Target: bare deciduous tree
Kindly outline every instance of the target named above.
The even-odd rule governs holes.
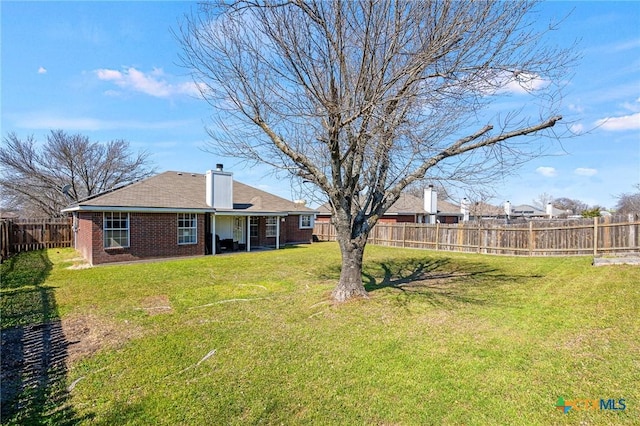
[[[177,35],[183,47],[182,63],[191,69],[204,99],[212,105],[215,126],[209,128],[212,152],[276,166],[314,185],[329,199],[342,255],[341,277],[332,297],[338,301],[367,296],[361,276],[364,249],[371,229],[407,186],[421,179],[431,179],[481,182],[510,171],[524,160],[540,154],[541,145],[536,139],[561,120],[556,110],[560,87],[567,77],[567,66],[576,56],[545,44],[544,33],[534,30],[534,4],[520,1],[340,1],[287,1],[253,0],[202,4],[196,13],[188,16]],[[505,110],[487,108],[494,102],[515,91],[528,97]]]
[[[148,167],[148,154],[144,152],[134,155],[130,152],[129,143],[123,140],[114,140],[104,144],[90,141],[88,137],[78,134],[70,135],[61,130],[50,132],[44,144],[38,144],[33,135],[21,140],[15,133],[10,133],[4,138],[0,151],[0,186],[2,190],[2,204],[25,215],[34,216],[57,217],[61,215],[60,210],[73,202],[151,175],[153,170]],[[66,195],[61,191],[67,184]]]
[[[616,210],[616,213],[623,214],[640,214],[640,184],[633,185],[638,191],[634,193],[624,193],[619,195],[615,210]]]
[[[565,197],[553,199],[553,204],[555,208],[569,212],[574,215],[580,215],[581,213],[589,208],[589,205],[581,200],[573,199]]]
[[[546,207],[548,203],[553,203],[554,199],[552,195],[545,192],[540,194],[536,197],[536,198],[532,200],[533,206],[542,210],[545,211]]]

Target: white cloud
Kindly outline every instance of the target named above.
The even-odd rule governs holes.
[[[520,94],[524,94],[545,88],[550,82],[536,74],[525,72],[513,72],[501,71],[495,78],[495,82],[500,88],[498,92],[503,93]]]
[[[100,69],[96,71],[96,73],[99,79],[108,81],[111,80],[118,81],[123,79],[123,75],[120,71],[107,69]]]
[[[576,168],[574,171],[575,174],[581,176],[593,176],[598,173],[598,169],[588,168]]]
[[[557,172],[555,168],[551,167],[541,166],[536,169],[536,172],[546,177],[553,177],[557,175]]]
[[[489,69],[482,74],[481,78],[475,73],[471,78],[471,83],[481,92],[487,95],[513,94],[518,95],[531,93],[544,88],[548,86],[550,82],[537,74],[523,71],[512,71]]]
[[[536,75],[528,74],[523,73],[518,77],[510,82],[504,86],[504,90],[511,93],[518,94],[523,94],[528,93],[545,88],[549,83],[548,81]]]
[[[121,71],[110,69],[99,69],[94,72],[100,80],[113,82],[122,89],[146,94],[152,96],[162,98],[166,98],[179,95],[184,95],[199,96],[198,86],[192,82],[173,83],[169,82],[170,76],[165,75],[162,69],[158,68],[154,68],[150,73],[145,73],[133,67],[129,67]],[[106,93],[111,96],[115,95],[113,90],[108,90]]]
[[[47,73],[47,69],[41,66],[38,69],[38,74],[45,74]]]
[[[569,104],[568,107],[569,110],[573,112],[579,113],[583,113],[584,111],[584,107],[580,105],[576,104]]]
[[[161,129],[173,129],[183,127],[191,127],[198,123],[194,120],[180,120],[158,121],[154,122],[130,120],[105,120],[88,117],[64,117],[53,114],[41,113],[35,113],[22,116],[17,118],[15,122],[16,127],[28,129],[65,129],[77,131],[90,131],[120,129],[140,129],[144,130]]]
[[[601,119],[596,121],[596,126],[597,126],[604,130],[613,131],[636,130],[640,129],[640,112],[625,116],[615,117],[609,117]]]
[[[570,127],[571,132],[577,135],[582,134],[584,131],[584,125],[580,123],[574,123],[576,124],[572,124]]]
[[[640,112],[640,98],[633,102],[634,103],[628,102],[623,102],[622,107],[629,111],[634,113],[639,112]]]
[[[640,39],[636,38],[628,41],[619,42],[619,43],[613,46],[613,50],[618,51],[623,51],[630,50],[638,48],[640,48]]]

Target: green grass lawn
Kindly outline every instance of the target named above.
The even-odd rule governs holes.
[[[340,256],[336,243],[322,243],[280,250],[150,263],[70,269],[78,255],[72,250],[52,250],[24,254],[2,264],[2,330],[30,329],[41,322],[59,323],[65,332],[64,364],[48,363],[58,369],[45,382],[3,393],[3,423],[134,424],[310,424],[379,425],[636,424],[640,421],[640,268],[631,266],[591,267],[591,257],[523,258],[457,254],[368,246],[363,277],[371,298],[335,306],[328,297],[339,276]],[[560,395],[566,400],[603,399],[625,399],[626,410],[570,410],[566,415],[554,407]]]

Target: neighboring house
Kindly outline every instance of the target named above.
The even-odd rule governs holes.
[[[504,219],[506,215],[505,214],[504,208],[492,205],[485,202],[469,202],[469,208],[470,220],[498,219],[500,218]]]
[[[176,172],[166,172],[84,200],[63,210],[74,216],[75,248],[92,264],[138,260],[142,259],[212,254],[227,250],[250,250],[259,247],[279,247],[286,244],[311,242],[316,211],[299,204],[233,180],[232,174],[222,170],[222,164],[217,169],[203,174]]]
[[[425,210],[425,205],[423,199],[403,192],[397,202],[379,219],[379,223],[429,223],[429,216]],[[437,200],[437,213],[436,218],[441,223],[457,223],[462,220],[462,214],[460,211],[460,207],[443,200]],[[318,213],[316,219],[319,222],[330,222],[331,216],[331,208],[329,204],[325,203],[317,209]]]
[[[13,211],[2,209],[0,209],[0,220],[4,220],[15,219],[19,218],[19,214]]]
[[[515,206],[511,206],[510,213],[510,218],[523,218],[532,219],[537,218],[541,219],[546,218],[550,218],[565,217],[571,213],[571,211],[558,209],[554,207],[549,203],[546,207],[546,211],[533,206],[525,204]]]

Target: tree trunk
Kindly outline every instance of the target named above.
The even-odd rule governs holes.
[[[340,243],[342,258],[342,266],[340,280],[338,284],[332,293],[333,299],[338,302],[343,302],[355,298],[369,298],[363,284],[362,277],[362,270],[364,249],[366,244],[366,236],[363,240],[339,239]]]

